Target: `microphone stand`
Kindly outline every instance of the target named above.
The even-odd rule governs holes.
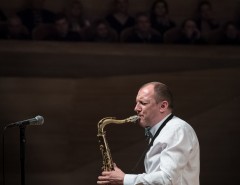
[[[26,145],[25,130],[26,126],[25,125],[21,125],[19,126],[20,132],[20,155],[21,171],[21,185],[25,185],[25,143]]]

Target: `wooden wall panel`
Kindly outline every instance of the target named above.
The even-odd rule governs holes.
[[[45,123],[41,126],[28,126],[26,130],[26,176],[27,184],[56,184],[60,185],[69,184],[96,184],[97,177],[100,172],[101,158],[97,138],[97,122],[104,117],[115,116],[119,119],[125,118],[134,114],[135,97],[138,89],[142,84],[151,81],[161,81],[169,85],[175,96],[175,113],[189,122],[195,129],[199,138],[201,150],[201,182],[205,185],[215,184],[222,185],[234,183],[239,171],[237,165],[232,165],[239,163],[239,151],[235,144],[239,139],[239,118],[238,109],[240,93],[239,82],[240,82],[239,47],[217,47],[157,46],[122,45],[76,44],[43,43],[35,42],[7,42],[1,42],[0,57],[5,59],[0,61],[0,120],[1,128],[8,123],[31,118],[39,114],[45,117]],[[136,125],[112,125],[107,126],[107,134],[114,161],[126,172],[130,172],[142,151],[144,147],[143,129]],[[6,180],[7,184],[20,185],[19,142],[18,128],[11,128],[5,132],[5,148]],[[79,73],[84,72],[80,75],[71,75],[71,72],[76,73],[75,66],[80,66]]]

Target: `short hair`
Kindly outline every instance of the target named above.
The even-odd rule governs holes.
[[[68,22],[68,19],[66,15],[67,14],[62,13],[58,13],[55,17],[55,22],[60,21],[58,20],[66,19]]]
[[[142,87],[144,87],[148,85],[151,85],[151,83],[154,87],[155,97],[156,102],[158,103],[165,100],[168,102],[169,106],[169,108],[173,109],[174,105],[173,107],[173,95],[171,91],[167,85],[163,83],[159,82],[150,82],[148,83],[143,85]]]
[[[151,7],[151,11],[149,11],[153,13],[155,8],[158,3],[162,3],[164,5],[167,15],[169,12],[169,7],[167,1],[163,0],[155,0],[152,5]]]
[[[149,19],[150,21],[150,17],[148,13],[146,12],[144,12],[140,11],[142,12],[137,12],[135,17],[136,21],[141,17],[145,17]]]
[[[212,9],[212,5],[209,1],[205,0],[204,1],[200,1],[200,3],[198,5],[198,11],[200,12],[202,7],[205,5],[209,6],[210,9]]]
[[[188,21],[191,21],[197,25],[195,20],[191,18],[188,18],[184,20],[183,21],[181,24],[181,28],[183,29]]]

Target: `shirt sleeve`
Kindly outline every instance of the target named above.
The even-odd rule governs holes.
[[[155,184],[153,185],[157,184],[166,185],[172,185],[172,183],[171,181],[164,172],[158,171],[159,172],[155,172],[148,174],[145,173],[137,175],[130,174],[126,174],[124,178],[124,185],[150,185]],[[161,179],[158,177],[162,177]]]

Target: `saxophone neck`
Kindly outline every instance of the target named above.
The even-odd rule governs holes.
[[[104,134],[104,130],[103,132],[105,126],[108,124],[112,123],[113,122],[111,121],[116,119],[114,117],[106,117],[102,119],[98,122],[98,135],[100,135]]]
[[[118,120],[114,117],[107,117],[100,120],[98,124],[98,134],[103,134],[104,132],[104,127],[109,124],[113,123],[116,124],[130,123],[134,123],[140,118],[136,115],[132,116],[128,118],[120,120]]]

